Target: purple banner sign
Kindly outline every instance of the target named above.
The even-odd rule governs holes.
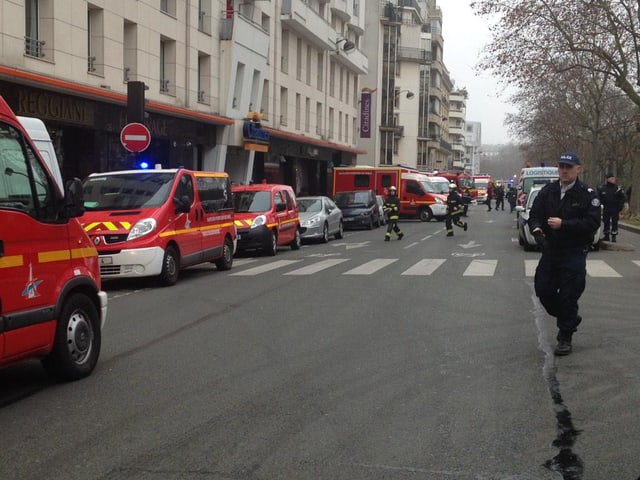
[[[362,92],[361,95],[360,109],[361,107],[360,116],[360,138],[371,138],[371,97],[372,97],[370,92]]]

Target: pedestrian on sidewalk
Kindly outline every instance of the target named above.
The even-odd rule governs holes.
[[[531,209],[528,224],[537,244],[541,246],[542,254],[537,267],[534,279],[535,291],[547,313],[557,319],[558,341],[554,351],[555,355],[569,355],[572,350],[572,337],[582,319],[578,312],[578,301],[585,288],[586,276],[586,257],[594,235],[600,225],[601,211],[600,202],[596,191],[578,179],[578,175],[581,171],[581,161],[575,153],[567,152],[560,156],[558,162],[559,181],[550,183],[544,186],[536,198]]]
[[[463,212],[463,200],[459,193],[455,184],[451,183],[449,185],[450,191],[447,200],[447,213],[445,219],[445,224],[447,232],[447,237],[451,237],[454,236],[452,223],[466,231],[467,231],[467,223],[460,220],[460,217]]]
[[[599,197],[603,207],[602,212],[603,216],[604,240],[607,241],[616,242],[616,238],[618,234],[618,223],[620,213],[624,207],[626,196],[623,189],[616,183],[616,176],[612,173],[606,173],[606,183],[601,185],[598,190]]]

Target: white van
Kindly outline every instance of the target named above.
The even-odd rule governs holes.
[[[558,167],[555,166],[551,167],[536,167],[522,168],[520,174],[518,186],[517,188],[518,192],[516,206],[524,207],[526,204],[527,196],[534,185],[542,186],[555,180],[559,179]]]
[[[31,117],[17,116],[18,120],[29,135],[35,145],[38,149],[42,157],[49,169],[61,193],[65,191],[60,170],[53,144],[49,134],[43,121],[37,118]]]

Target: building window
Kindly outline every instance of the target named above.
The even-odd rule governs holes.
[[[311,113],[310,108],[311,99],[308,97],[306,97],[305,104],[305,132],[310,132],[310,117]]]
[[[25,45],[24,54],[38,58],[42,58],[48,55],[51,56],[53,51],[53,0],[25,0]]]
[[[124,84],[130,80],[135,80],[137,76],[137,54],[138,50],[137,45],[137,24],[125,20],[123,30],[123,78]]]
[[[211,34],[211,0],[199,0],[198,5],[198,30],[202,32],[207,34]]]
[[[288,74],[288,69],[289,47],[289,32],[285,30],[282,33],[282,42],[281,59],[281,63],[280,68],[283,73]]]
[[[324,91],[324,53],[318,53],[317,56],[317,88],[320,92]]]
[[[336,66],[334,62],[331,62],[330,66],[329,79],[329,95],[333,97],[335,97],[335,82]]]
[[[87,38],[88,64],[87,68],[88,72],[100,75],[104,74],[104,20],[103,10],[89,4],[87,14]]]
[[[301,39],[297,39],[296,46],[296,79],[299,81],[303,80],[302,79],[302,41]]]
[[[312,63],[312,49],[310,45],[307,46],[306,65],[306,84],[310,86],[311,86],[312,71],[311,67]]]
[[[210,104],[211,61],[211,57],[204,53],[200,52],[198,56],[198,75],[197,98],[198,103],[206,104]]]
[[[263,85],[261,105],[260,113],[264,114],[263,115],[263,120],[268,122],[269,112],[269,90],[270,88],[268,80],[264,80]]]
[[[242,109],[243,96],[244,92],[243,91],[245,71],[245,64],[241,63],[238,63],[236,72],[234,88],[233,95],[234,93],[232,108],[237,109]]]
[[[322,126],[322,119],[323,107],[322,103],[318,102],[316,104],[316,134],[321,135],[319,136],[324,137],[324,132]]]
[[[301,96],[300,94],[296,94],[295,113],[295,126],[296,130],[300,130],[301,126]]]
[[[280,125],[287,126],[288,102],[288,92],[287,88],[281,87],[280,92]]]
[[[176,15],[176,0],[160,0],[160,10],[163,12],[175,17]]]
[[[175,95],[175,79],[176,71],[175,73],[176,61],[175,42],[176,41],[162,37],[160,43],[160,86],[159,91],[164,94]]]
[[[327,121],[329,129],[328,134],[328,138],[333,140],[334,136],[334,108],[330,107],[329,109],[329,113]]]

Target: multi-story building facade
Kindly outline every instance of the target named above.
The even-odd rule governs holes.
[[[463,170],[467,169],[466,134],[465,124],[466,120],[466,103],[467,93],[465,89],[451,91],[449,99],[449,116],[448,120],[449,128],[449,135],[452,151],[452,165],[454,169]]]
[[[365,136],[361,132],[359,146],[368,155],[358,158],[359,163],[371,165],[385,165],[402,164],[423,170],[444,170],[453,168],[453,151],[449,138],[449,93],[453,85],[443,61],[442,11],[436,4],[436,0],[421,1],[411,0],[381,0],[375,9],[373,4],[367,10],[367,24],[380,27],[367,29],[365,36],[365,52],[369,60],[369,72],[363,79],[363,102],[377,126],[365,130]]]
[[[265,179],[286,182],[299,189],[324,193],[333,165],[355,163],[356,155],[364,153],[357,145],[359,76],[367,72],[367,59],[361,49],[365,4],[356,0],[285,0],[281,3],[202,0],[67,0],[0,0],[0,14],[4,27],[0,34],[0,93],[18,114],[42,118],[50,129],[65,176],[85,177],[88,173],[134,167],[142,158],[160,166],[228,171],[236,182]],[[138,154],[124,150],[119,134],[128,121],[127,86],[130,81],[145,83],[145,118],[152,140],[148,149]],[[261,118],[260,122],[249,122],[253,130],[261,129],[258,139],[247,133],[247,122]]]
[[[471,121],[467,121],[465,127],[466,154],[472,167],[471,170],[473,174],[479,174],[482,172],[480,162],[480,150],[482,138],[482,130],[480,122]]]

